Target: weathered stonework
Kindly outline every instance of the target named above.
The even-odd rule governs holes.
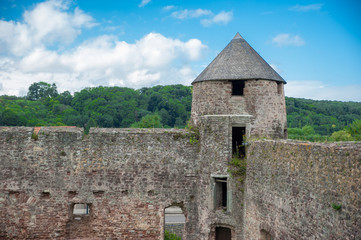
[[[235,123],[247,121],[246,117],[216,116],[203,116],[200,128],[200,142],[189,142],[195,136],[184,130],[92,129],[88,136],[83,136],[82,129],[50,128],[41,128],[36,139],[32,138],[33,128],[18,128],[8,127],[0,129],[0,177],[0,239],[162,239],[164,227],[164,209],[172,205],[181,206],[186,217],[185,239],[215,239],[216,227],[230,228],[233,239],[260,239],[262,230],[268,231],[274,239],[358,239],[360,235],[361,163],[361,143],[318,144],[279,140],[250,141],[247,152],[247,177],[244,184],[231,177],[228,171],[228,163],[231,158],[230,129]],[[228,177],[228,209],[214,208],[214,177]],[[78,203],[89,204],[91,214],[83,216],[74,215],[71,208]],[[336,210],[337,205],[341,206],[341,210]]]
[[[275,81],[261,80],[245,80],[244,96],[232,96],[232,83],[229,81],[209,81],[197,82],[193,84],[192,118],[193,124],[197,126],[200,122],[200,117],[204,115],[246,115],[250,116],[249,129],[250,135],[255,136],[264,136],[274,138],[283,138],[287,137],[287,125],[285,99],[283,88],[283,84]]]
[[[89,135],[83,139],[82,129],[41,128],[37,139],[32,139],[33,128],[0,128],[1,179],[0,188],[0,232],[1,238],[10,239],[67,239],[84,238],[103,239],[107,238],[124,239],[162,239],[163,229],[164,208],[176,204],[181,205],[187,218],[187,232],[191,239],[196,233],[196,220],[195,205],[198,145],[189,143],[189,132],[181,130],[92,129]],[[84,216],[79,220],[72,213],[72,208],[75,203],[84,203],[90,205],[90,215]]]
[[[245,232],[244,239],[259,239],[261,229],[271,233],[274,239],[335,239],[360,239],[361,233],[361,143],[338,143],[328,144],[286,141],[259,141],[251,143],[248,152],[247,180],[246,181],[244,226]]]

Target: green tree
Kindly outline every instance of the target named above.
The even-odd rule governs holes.
[[[351,134],[344,130],[342,130],[332,133],[331,138],[331,140],[336,141],[352,141],[353,139],[351,135]]]
[[[351,135],[354,139],[355,140],[360,141],[361,139],[361,120],[355,120],[353,123],[346,127],[345,126],[345,131]]]
[[[315,133],[315,132],[312,126],[307,125],[303,127],[302,130],[302,134],[305,136],[314,135]]]
[[[70,92],[68,91],[64,91],[64,92],[59,94],[56,98],[56,100],[57,100],[61,103],[65,105],[71,105],[72,100],[73,98]]]
[[[26,120],[25,118],[18,115],[14,110],[10,109],[7,109],[1,113],[0,114],[0,125],[7,126],[25,126],[26,124]]]
[[[161,120],[160,116],[156,114],[151,114],[153,115],[148,115],[142,118],[141,121],[135,123],[130,126],[133,128],[162,128],[161,121]]]
[[[30,100],[38,100],[44,98],[48,98],[48,97],[52,98],[57,96],[58,94],[56,86],[54,82],[51,86],[49,83],[43,82],[38,82],[30,85],[27,95],[27,99]]]

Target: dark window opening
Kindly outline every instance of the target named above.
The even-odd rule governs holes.
[[[260,240],[271,240],[273,239],[271,235],[268,231],[262,229],[260,232],[261,236],[260,235]]]
[[[232,82],[232,95],[236,95],[240,96],[244,95],[245,81],[239,80],[230,81]]]
[[[68,194],[69,198],[72,198],[76,196],[77,194],[77,192],[75,191],[68,191]]]
[[[73,214],[76,215],[89,215],[90,213],[90,209],[89,204],[85,204],[81,203],[82,204],[74,204],[73,209]]]
[[[223,227],[216,227],[216,235],[215,240],[231,240],[231,229]]]
[[[48,190],[44,190],[41,194],[41,198],[43,199],[47,199],[50,198],[50,191]]]
[[[232,155],[240,158],[244,158],[245,156],[245,144],[244,142],[245,138],[245,134],[246,128],[244,127],[232,127]]]
[[[215,208],[218,209],[218,208],[227,209],[227,178],[215,178]]]
[[[282,94],[283,84],[281,82],[277,82],[277,92],[280,96]]]

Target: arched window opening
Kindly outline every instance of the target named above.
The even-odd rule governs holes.
[[[165,225],[164,227],[165,233],[164,232],[165,239],[164,237],[165,240],[172,239],[183,239],[183,238],[185,231],[185,221],[186,219],[182,209],[178,206],[171,206],[166,208],[165,209],[165,217],[164,221]]]

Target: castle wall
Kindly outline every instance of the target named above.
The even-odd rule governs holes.
[[[197,211],[196,194],[198,145],[189,143],[190,133],[184,130],[122,129],[92,129],[89,135],[83,137],[82,129],[42,128],[36,137],[32,136],[33,128],[0,128],[0,239],[71,239],[80,238],[103,239],[107,238],[126,239],[163,239],[164,208],[175,204],[182,207],[187,219],[186,227],[189,239],[197,239]],[[77,203],[86,203],[90,208],[90,215],[73,215],[73,206]]]
[[[232,96],[232,83],[228,81],[209,81],[197,82],[193,84],[192,117],[192,121],[194,125],[198,125],[200,121],[201,116],[206,115],[251,115],[250,130],[250,135],[275,138],[283,138],[288,136],[286,132],[287,126],[285,98],[283,89],[283,85],[281,82],[279,93],[279,87],[276,81],[260,80],[245,80],[244,96]]]
[[[335,143],[331,144],[313,143],[305,143],[289,141],[259,141],[251,143],[248,149],[246,189],[245,195],[244,234],[244,239],[255,240],[262,239],[260,231],[265,230],[275,239],[331,239],[360,239],[361,233],[361,224],[360,220],[361,212],[361,143]]]
[[[81,128],[42,128],[37,136],[32,136],[33,128],[4,127],[0,129],[0,239],[106,239],[162,239],[164,227],[164,209],[172,205],[181,206],[186,217],[185,229],[187,239],[215,239],[216,227],[230,228],[233,240],[240,239],[254,240],[263,239],[260,231],[266,231],[275,239],[359,239],[361,226],[359,219],[361,212],[360,204],[361,194],[361,143],[337,143],[331,144],[309,143],[281,140],[251,141],[247,148],[247,172],[245,182],[231,176],[228,165],[232,158],[231,139],[231,126],[249,121],[248,116],[233,116],[211,115],[201,117],[199,142],[194,134],[184,130],[152,129],[92,129],[89,135],[84,136]],[[215,178],[228,178],[227,208],[215,208]],[[88,204],[90,215],[73,215],[73,205],[79,203]]]

